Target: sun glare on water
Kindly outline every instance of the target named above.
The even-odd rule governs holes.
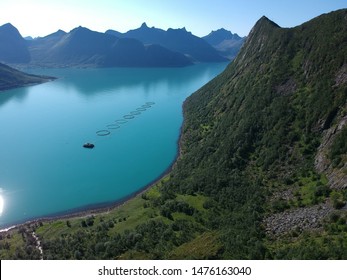
[[[4,206],[4,200],[2,196],[0,194],[0,217],[2,215]]]

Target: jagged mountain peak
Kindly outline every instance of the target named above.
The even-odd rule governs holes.
[[[237,34],[234,34],[230,31],[223,28],[220,28],[220,29],[213,31],[212,31],[207,35],[202,38],[212,45],[216,45],[220,43],[225,40],[235,40],[235,41],[243,39]]]
[[[258,30],[264,30],[268,31],[268,28],[280,28],[280,26],[265,16],[262,16],[256,23],[252,29],[250,33],[250,35],[254,32]]]
[[[268,44],[271,44],[269,38],[274,35],[276,31],[281,30],[281,27],[274,22],[269,19],[265,16],[262,16],[256,23],[248,35],[243,48],[242,55],[238,55],[235,60],[243,64],[247,59],[248,61],[249,56],[255,54],[253,53],[258,53],[267,48]]]
[[[176,28],[178,29],[172,28],[170,28],[166,31],[169,32],[178,32],[191,34],[191,32],[188,32],[185,27],[181,27],[183,28]]]
[[[226,36],[227,38],[227,36],[232,37],[233,33],[232,35],[232,32],[223,28],[221,28],[219,29],[214,31],[210,31],[212,32],[208,35],[217,34],[222,34]]]
[[[142,24],[140,28],[142,29],[145,29],[149,27],[147,26],[146,22],[145,22],[143,23]]]
[[[166,31],[162,29],[157,28],[153,27],[149,28],[146,23],[143,23],[140,28],[134,29],[129,31],[125,33],[120,33],[115,31],[109,30],[105,33],[107,33],[120,38],[133,38],[138,40],[145,44],[157,44],[162,46],[175,52],[179,52],[185,55],[187,55],[195,61],[206,62],[210,62],[227,61],[224,57],[220,56],[216,50],[202,39],[198,37],[187,31],[185,27],[176,29],[170,28]]]
[[[221,28],[215,31],[212,31],[207,35],[201,38],[203,39],[208,43],[214,47],[221,55],[230,59],[230,60],[234,59],[236,55],[239,51],[245,39],[246,38],[241,38],[238,34],[234,34],[230,31],[223,28]]]
[[[70,33],[83,32],[92,32],[91,30],[87,28],[82,26],[79,26],[75,28],[70,31]]]
[[[60,29],[59,30],[54,33],[56,34],[66,34],[66,32]]]

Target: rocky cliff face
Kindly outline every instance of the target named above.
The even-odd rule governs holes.
[[[347,189],[347,163],[345,155],[343,160],[338,166],[334,166],[333,159],[329,158],[329,153],[335,140],[342,132],[347,126],[347,114],[342,116],[338,117],[338,121],[330,128],[324,131],[323,134],[322,141],[318,149],[315,159],[315,166],[318,171],[327,175],[330,188],[335,189]],[[344,140],[347,141],[347,139]]]

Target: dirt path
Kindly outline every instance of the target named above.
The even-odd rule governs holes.
[[[43,260],[43,250],[41,244],[41,242],[35,232],[33,230],[32,235],[32,237],[35,239],[36,243],[36,248],[39,250],[40,254],[40,260]]]

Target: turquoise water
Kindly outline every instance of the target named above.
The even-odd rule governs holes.
[[[0,228],[37,218],[54,215],[89,207],[95,207],[122,199],[139,190],[160,176],[175,160],[180,127],[182,123],[182,103],[188,96],[226,68],[224,64],[202,64],[184,68],[150,69],[111,68],[107,69],[38,69],[31,72],[60,77],[55,81],[39,85],[7,91],[0,93],[0,125],[1,131],[0,146]],[[81,147],[87,141],[95,144],[94,150]],[[100,134],[109,134],[105,136],[99,136],[96,132],[101,130]]]

